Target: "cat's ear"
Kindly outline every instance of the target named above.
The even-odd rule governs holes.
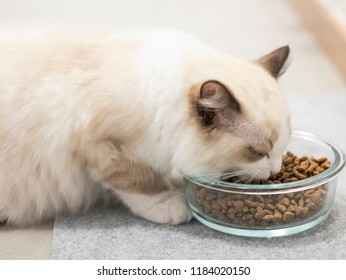
[[[289,46],[286,46],[279,48],[257,60],[257,64],[258,63],[268,71],[273,77],[277,79],[279,77],[285,72],[288,67],[289,63],[288,62],[288,58],[290,51]]]
[[[238,102],[232,93],[221,83],[217,81],[207,81],[201,86],[200,91],[200,96],[198,101],[198,105],[197,107],[199,115],[202,120],[203,124],[207,126],[212,124],[214,118],[216,114],[226,108],[228,108],[238,112],[240,112],[240,106]]]

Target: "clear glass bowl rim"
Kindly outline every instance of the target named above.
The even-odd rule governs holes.
[[[323,140],[319,137],[313,133],[301,130],[292,130],[291,136],[300,138],[318,143],[327,147],[331,150],[334,156],[334,160],[331,166],[325,171],[315,176],[302,180],[294,182],[287,183],[273,184],[245,184],[233,183],[222,181],[205,176],[184,176],[187,180],[199,185],[205,187],[213,189],[217,189],[217,187],[221,187],[224,192],[227,188],[235,190],[235,189],[242,190],[277,190],[290,188],[291,189],[305,187],[303,186],[313,187],[329,181],[331,180],[339,174],[345,165],[345,156],[341,149],[335,145]]]

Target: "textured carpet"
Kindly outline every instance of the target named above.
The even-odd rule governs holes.
[[[334,207],[328,219],[318,226],[303,233],[291,236],[271,239],[249,238],[236,236],[220,233],[206,227],[195,220],[187,224],[176,226],[163,226],[154,224],[133,216],[121,206],[109,208],[95,208],[86,213],[71,217],[61,217],[56,219],[54,227],[52,251],[51,258],[56,259],[346,259],[346,171],[340,175]],[[294,128],[313,132],[338,145],[345,151],[346,147],[346,96],[329,94],[307,96],[288,99],[292,115],[292,123]]]

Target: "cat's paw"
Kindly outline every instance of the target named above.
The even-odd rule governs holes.
[[[187,222],[192,218],[192,214],[186,202],[185,198],[181,192],[169,192],[168,196],[164,195],[162,201],[161,200],[155,204],[148,210],[146,214],[148,219],[154,222],[162,224],[169,224],[174,225],[182,223]]]
[[[121,192],[122,193],[117,192],[121,198],[129,207],[133,213],[146,219],[156,223],[163,224],[167,224],[174,225],[182,223],[187,222],[192,219],[192,213],[188,206],[185,198],[182,192],[176,191],[166,191],[155,195],[133,194]]]

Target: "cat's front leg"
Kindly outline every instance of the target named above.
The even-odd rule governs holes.
[[[170,224],[174,225],[189,221],[192,217],[191,211],[187,205],[186,200],[182,191],[174,187],[172,183],[167,179],[147,165],[137,162],[129,156],[126,152],[110,141],[106,141],[98,144],[90,155],[89,166],[92,175],[102,182],[107,188],[111,188],[128,207],[133,213],[150,221],[162,224]]]

